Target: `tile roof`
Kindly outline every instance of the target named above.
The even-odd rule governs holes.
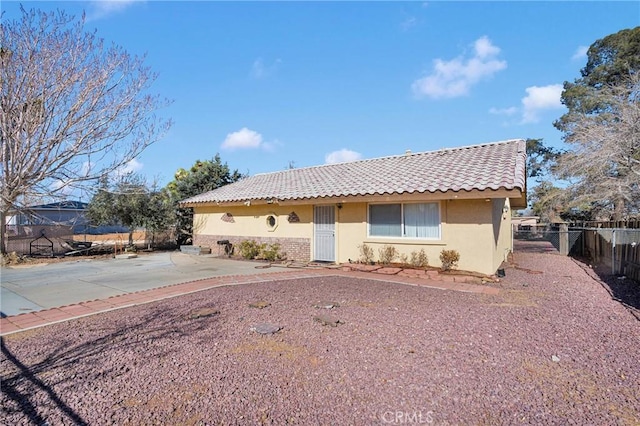
[[[285,200],[299,200],[335,197],[436,192],[511,189],[525,190],[525,140],[518,139],[428,152],[415,153],[327,165],[294,169],[255,175],[182,201],[183,206],[204,203],[218,203],[268,199]]]

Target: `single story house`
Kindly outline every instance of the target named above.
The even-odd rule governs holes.
[[[460,255],[458,268],[493,275],[512,250],[511,223],[511,208],[526,208],[525,141],[520,139],[418,153],[408,152],[402,155],[287,170],[255,175],[182,201],[181,206],[194,208],[194,245],[215,247],[218,241],[229,240],[234,246],[244,240],[254,240],[260,243],[279,243],[288,259],[344,263],[360,259],[360,246],[365,244],[377,254],[384,245],[393,245],[398,252],[407,256],[424,249],[430,265],[439,266],[441,250],[457,250]]]
[[[533,229],[534,230],[538,227],[540,220],[540,216],[516,216],[512,218],[512,223],[514,230],[529,230]]]
[[[539,222],[541,217],[537,216],[513,216],[512,220],[514,227],[522,225],[523,226],[536,226]]]

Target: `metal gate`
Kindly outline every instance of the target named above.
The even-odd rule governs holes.
[[[335,212],[333,204],[328,206],[315,206],[314,211],[314,260],[320,261],[335,262]]]
[[[520,225],[513,227],[512,234],[514,241],[514,251],[533,252],[544,252],[557,251],[564,255],[574,254],[575,249],[579,244],[579,240],[581,236],[581,231],[571,230],[567,228],[562,229],[556,225],[526,226]]]

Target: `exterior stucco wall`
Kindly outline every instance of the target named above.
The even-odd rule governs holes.
[[[494,241],[492,219],[492,201],[477,200],[449,200],[443,203],[446,213],[443,219],[443,246],[433,258],[432,264],[440,266],[440,250],[444,249],[455,250],[460,253],[459,269],[474,271],[485,273],[494,273],[496,269],[492,269]]]
[[[503,262],[507,260],[507,256],[513,249],[511,217],[511,209],[509,199],[502,200],[494,200],[493,212],[494,228],[497,232],[496,242],[494,250],[493,269],[497,270]]]
[[[259,243],[273,244],[278,243],[281,247],[281,253],[286,253],[288,259],[307,261],[311,259],[311,247],[313,208],[308,205],[297,206],[259,205],[258,206],[204,207],[194,209],[194,245],[211,247],[213,253],[222,251],[217,246],[217,241],[227,240],[235,246],[244,240],[254,240]],[[276,226],[270,227],[267,223],[268,216],[274,216],[276,220]],[[289,222],[288,217],[293,212],[298,218],[299,222]]]
[[[233,206],[227,207],[222,206],[202,207],[194,209],[194,234],[227,235],[234,235],[248,237],[270,237],[310,238],[312,233],[313,209],[311,205],[287,206],[274,205]],[[266,221],[271,214],[278,220],[275,228],[270,228]],[[287,218],[292,211],[298,216],[299,222],[290,223]],[[222,219],[224,214],[232,215],[229,217]]]
[[[483,199],[468,200],[440,200],[441,236],[440,240],[414,240],[403,238],[368,237],[368,203],[343,203],[339,209],[335,204],[335,216],[336,262],[341,263],[358,260],[360,256],[359,246],[365,243],[372,248],[377,259],[379,249],[388,244],[395,246],[399,253],[410,257],[412,251],[426,250],[430,265],[440,266],[440,252],[444,249],[457,250],[460,254],[459,269],[475,271],[490,274],[494,273],[511,248],[510,223],[510,212],[504,213],[503,208],[509,200],[499,199],[487,201]],[[194,217],[194,245],[209,245],[215,252],[217,239],[228,239],[235,243],[245,239],[254,239],[260,242],[279,242],[290,259],[306,261],[314,259],[313,246],[313,205],[297,205],[283,206],[275,205],[196,207]],[[266,222],[269,215],[277,217],[277,226],[270,229]],[[300,222],[291,223],[286,220],[291,212],[295,212]]]

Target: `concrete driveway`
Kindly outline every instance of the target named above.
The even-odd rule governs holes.
[[[227,275],[245,275],[265,272],[260,263],[217,258],[211,255],[203,256],[196,256],[175,252],[144,254],[136,258],[99,260],[78,258],[74,261],[55,263],[0,268],[0,315],[4,317],[98,299],[105,299],[109,297],[201,279]]]

